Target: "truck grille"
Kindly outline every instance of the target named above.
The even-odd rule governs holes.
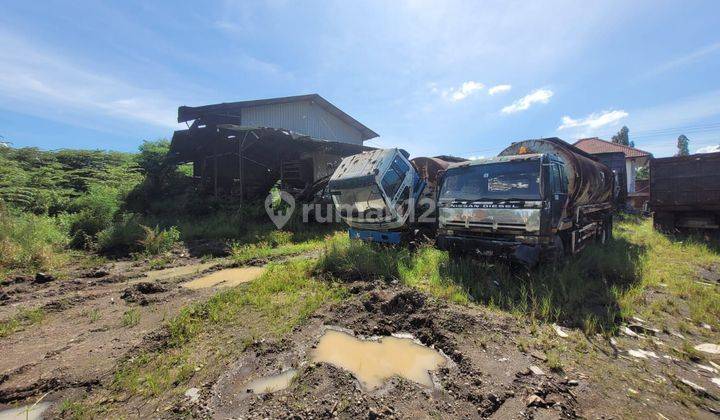
[[[452,220],[444,223],[444,227],[449,228],[473,228],[491,231],[496,229],[500,230],[522,232],[522,233],[526,232],[527,228],[526,224],[522,223],[498,223],[496,224],[492,222],[476,222],[470,221],[466,222],[461,220]]]

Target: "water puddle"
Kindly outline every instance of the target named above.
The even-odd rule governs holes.
[[[298,373],[295,369],[290,369],[278,374],[257,379],[249,383],[245,387],[245,392],[252,392],[256,394],[261,394],[277,392],[288,387],[293,379]]]
[[[0,410],[0,420],[40,420],[44,412],[52,404],[49,402],[40,402],[33,405],[28,405],[20,407]]]
[[[217,262],[208,262],[204,263],[194,264],[157,270],[150,271],[146,273],[146,277],[141,280],[144,281],[148,281],[150,282],[163,280],[167,280],[172,278],[183,277],[199,273],[211,268],[217,264]]]
[[[431,388],[433,384],[430,372],[445,364],[446,360],[441,354],[434,350],[416,343],[411,338],[399,337],[383,337],[379,340],[363,340],[343,332],[332,330],[328,330],[321,338],[311,357],[314,362],[324,362],[349,371],[355,376],[365,389],[374,389],[380,386],[388,379],[394,376],[399,376]]]
[[[183,284],[184,287],[194,290],[218,286],[223,287],[230,287],[251,281],[259,277],[265,271],[265,267],[243,267],[221,270]]]

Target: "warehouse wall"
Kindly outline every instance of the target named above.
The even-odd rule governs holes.
[[[241,118],[243,125],[252,126],[259,126],[288,129],[298,133],[304,134],[318,139],[343,142],[354,144],[362,144],[362,139],[360,131],[347,124],[312,101],[302,101],[242,108]]]

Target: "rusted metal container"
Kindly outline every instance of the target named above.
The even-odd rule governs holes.
[[[613,195],[613,173],[607,166],[599,162],[592,156],[558,138],[547,138],[543,139],[532,139],[513,143],[499,154],[499,156],[506,156],[537,153],[542,154],[556,154],[565,164],[565,169],[568,179],[568,192],[571,205],[575,207],[592,204],[607,203],[612,201]]]
[[[650,206],[654,211],[695,210],[703,210],[720,211],[720,153],[710,153],[652,159],[650,163]]]

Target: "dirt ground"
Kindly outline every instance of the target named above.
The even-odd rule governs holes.
[[[337,304],[324,306],[307,321],[279,339],[257,339],[226,364],[208,367],[211,374],[193,376],[174,392],[160,396],[155,404],[141,397],[112,403],[128,417],[297,418],[405,418],[428,417],[451,418],[717,418],[720,408],[720,370],[718,354],[681,358],[683,341],[718,343],[718,332],[702,328],[699,333],[658,330],[644,320],[636,320],[625,333],[614,337],[586,336],[582,331],[531,322],[527,318],[482,307],[449,304],[391,281],[347,282],[349,296]],[[175,316],[183,306],[209,298],[221,285],[191,290],[181,284],[230,264],[221,258],[204,262],[182,253],[176,254],[170,270],[150,270],[147,261],[120,261],[75,274],[71,280],[39,282],[32,278],[8,279],[2,288],[7,297],[0,307],[0,319],[6,319],[22,308],[43,308],[45,319],[0,339],[0,409],[36,402],[39,398],[52,403],[45,416],[59,415],[64,400],[103,393],[121,361],[152,348],[162,348],[168,340],[163,321]],[[406,333],[445,356],[448,363],[432,374],[435,385],[430,388],[396,377],[374,390],[365,390],[349,372],[328,364],[310,362],[309,354],[327,328],[340,328],[364,338]],[[247,382],[292,368],[299,372],[286,390],[259,395],[243,392]],[[662,296],[662,289],[650,293]]]
[[[214,289],[190,290],[179,285],[184,281],[228,264],[224,259],[205,263],[179,252],[171,262],[179,267],[154,270],[149,269],[147,261],[117,261],[83,272],[71,273],[72,279],[41,282],[32,277],[19,277],[6,280],[1,288],[7,298],[0,303],[0,319],[8,319],[22,309],[40,309],[45,316],[38,325],[31,325],[0,340],[0,404],[9,404],[31,397],[73,388],[90,389],[108,379],[119,361],[135,348],[141,347],[163,335],[163,321],[174,315],[181,307],[210,295]]]

